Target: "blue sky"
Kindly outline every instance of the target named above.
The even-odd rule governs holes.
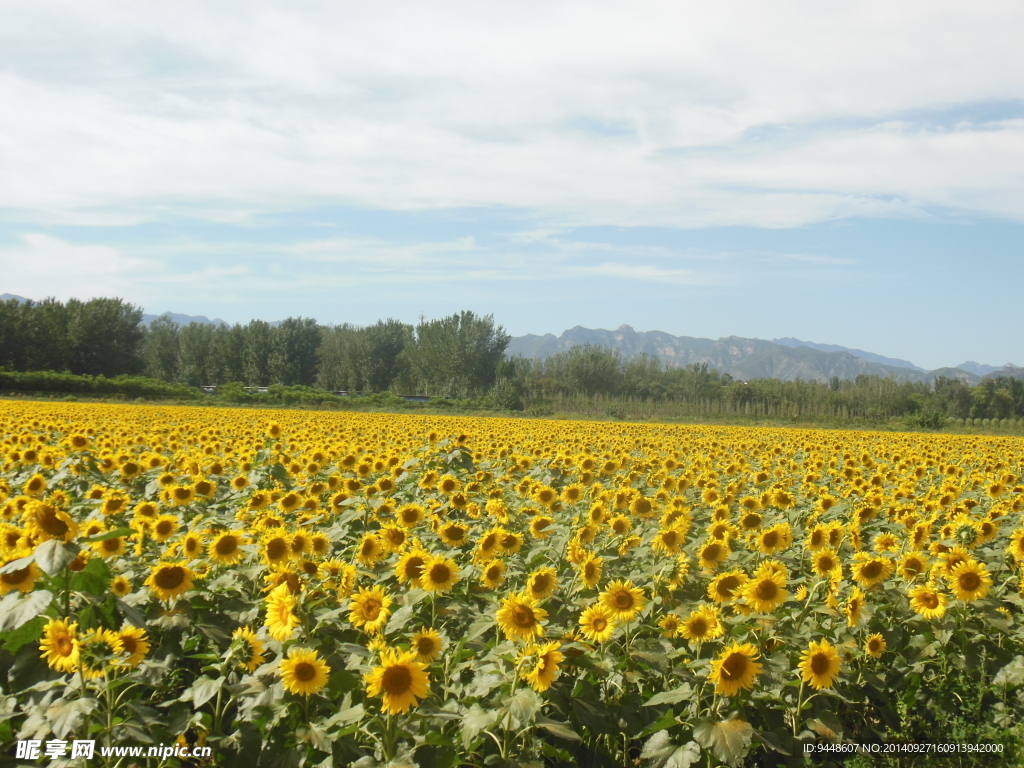
[[[1024,364],[1024,84],[1022,80],[1024,9],[1019,3],[857,2],[834,8],[811,2],[627,5],[601,2],[433,3],[122,3],[10,2],[0,43],[0,289],[29,297],[118,295],[152,312],[171,311],[241,320],[306,315],[328,323],[435,317],[465,308],[494,315],[512,334],[558,332],[574,325],[654,329],[690,336],[792,337],[856,347],[934,367],[964,362]]]

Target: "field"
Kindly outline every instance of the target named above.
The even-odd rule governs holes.
[[[1,402],[0,743],[13,756],[18,741],[95,740],[98,765],[178,765],[179,757],[99,757],[100,747],[167,745],[210,747],[211,756],[190,763],[219,765],[636,766],[855,764],[1019,765],[1024,704],[1024,638],[1020,570],[1024,557],[1024,442],[1021,438],[118,405]],[[839,751],[851,744],[913,745],[888,754]],[[943,752],[919,755],[909,751],[930,744]]]

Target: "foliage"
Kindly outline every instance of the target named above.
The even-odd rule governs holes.
[[[164,398],[195,399],[201,395],[198,391],[189,387],[149,378],[123,375],[110,378],[102,376],[75,375],[68,373],[56,373],[52,371],[14,372],[0,369],[0,391],[78,394],[100,396],[118,395],[128,398]]]
[[[1024,635],[1020,570],[1024,553],[1021,440],[1008,438],[638,425],[140,406],[0,403],[3,461],[0,472],[0,669],[5,679],[0,739],[94,738],[102,745],[183,742],[209,744],[219,765],[641,765],[645,768],[799,764],[805,746],[986,740],[1004,749],[984,764],[1020,764],[1020,737],[1012,735],[1024,709]],[[275,397],[307,391],[281,387]]]

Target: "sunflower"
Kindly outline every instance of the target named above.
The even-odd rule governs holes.
[[[181,594],[192,589],[195,575],[189,568],[179,564],[165,562],[161,562],[152,567],[150,576],[144,582],[157,596],[160,600],[169,601]]]
[[[22,491],[25,495],[34,497],[42,494],[47,489],[48,483],[46,479],[40,474],[35,474],[28,479],[24,484]]]
[[[316,651],[293,646],[288,652],[288,657],[280,662],[280,671],[282,683],[287,691],[295,695],[307,696],[315,693],[326,685],[330,674],[330,668],[327,663],[320,658]]]
[[[786,584],[786,579],[782,574],[776,573],[769,575],[762,575],[745,583],[742,589],[742,594],[747,604],[755,611],[762,613],[771,613],[788,599],[789,595],[785,588]]]
[[[863,612],[865,604],[865,596],[859,587],[854,587],[846,603],[844,612],[847,617],[848,627],[854,627],[858,626],[863,618]]]
[[[23,515],[28,529],[34,537],[41,541],[55,539],[70,542],[79,534],[79,526],[67,513],[52,504],[40,501],[32,501],[25,505]]]
[[[456,548],[461,547],[469,543],[469,527],[461,522],[449,521],[438,526],[437,531],[439,536],[444,544],[449,547]]]
[[[289,535],[285,529],[278,527],[266,532],[263,537],[260,546],[263,561],[270,566],[286,562],[291,559],[292,555]]]
[[[460,577],[459,569],[454,560],[438,555],[431,555],[424,562],[420,579],[422,588],[429,592],[445,593],[451,590]]]
[[[105,667],[109,663],[117,664],[122,661],[119,657],[124,653],[124,646],[118,633],[102,628],[97,628],[90,631],[80,639],[79,660],[79,671],[86,680],[93,680],[103,676]]]
[[[619,515],[612,518],[607,523],[615,535],[622,536],[626,535],[632,529],[632,524],[629,518],[622,515]]]
[[[382,711],[387,714],[403,714],[429,694],[429,678],[425,664],[416,660],[416,653],[412,651],[403,653],[390,649],[385,649],[381,652],[380,664],[364,676],[368,696],[383,698]]]
[[[33,591],[36,582],[41,576],[41,572],[35,563],[31,562],[26,566],[22,568],[0,574],[0,596],[5,595],[14,590],[24,593]]]
[[[732,552],[727,542],[715,540],[709,540],[699,549],[697,554],[700,567],[704,570],[710,572],[714,572],[718,567]]]
[[[359,563],[366,566],[371,567],[379,560],[387,554],[387,550],[378,536],[374,533],[365,533],[357,546],[356,558]]]
[[[79,662],[80,652],[80,642],[77,637],[78,622],[70,622],[66,619],[50,619],[43,629],[43,637],[40,643],[41,658],[45,660],[50,668],[62,673],[71,673],[76,671]]]
[[[240,548],[248,542],[245,537],[235,532],[221,532],[210,544],[207,551],[210,559],[214,562],[220,564],[235,564],[243,559],[245,553]]]
[[[879,633],[875,633],[868,636],[865,640],[865,651],[867,655],[873,658],[879,658],[885,652],[887,645],[883,636]]]
[[[815,551],[812,557],[812,570],[816,575],[823,576],[828,576],[837,571],[841,571],[842,567],[842,562],[834,550],[825,544]]]
[[[118,633],[124,653],[128,654],[128,658],[121,663],[134,669],[146,656],[151,648],[145,629],[131,625],[125,625]]]
[[[90,547],[104,559],[107,559],[123,555],[127,550],[125,540],[121,537],[111,537],[98,542],[91,543]]]
[[[194,500],[195,496],[195,491],[191,486],[173,485],[165,491],[167,501],[175,506],[186,506]],[[105,510],[105,514],[108,514]]]
[[[680,617],[673,613],[664,615],[658,622],[658,626],[662,631],[662,636],[668,639],[672,639],[678,636],[681,626]]]
[[[421,588],[424,565],[430,557],[430,553],[420,548],[415,548],[405,552],[399,558],[395,566],[395,573],[399,583],[409,583],[412,587]]]
[[[560,651],[560,642],[552,641],[530,647],[523,652],[520,663],[532,665],[525,675],[524,678],[536,692],[543,692],[549,689],[559,674],[559,663],[563,661],[565,657]]]
[[[241,660],[239,664],[242,668],[251,673],[265,662],[264,652],[265,644],[257,637],[255,632],[250,627],[240,627],[234,631],[232,636],[240,655]]]
[[[553,594],[558,585],[558,580],[554,569],[545,567],[531,573],[527,579],[526,591],[532,599],[539,601]]]
[[[708,640],[716,639],[724,634],[725,628],[720,619],[717,609],[709,606],[705,606],[691,612],[683,621],[679,629],[679,634],[689,641],[695,643],[701,643]]]
[[[481,584],[490,589],[496,589],[500,586],[504,579],[506,570],[506,565],[500,560],[494,559],[484,563],[481,567]]]
[[[740,590],[748,580],[748,576],[741,570],[734,570],[719,575],[708,584],[707,595],[716,603],[723,603],[738,597]]]
[[[603,559],[589,553],[580,565],[579,570],[581,581],[586,587],[591,588],[597,585],[600,581],[602,573],[603,563]]]
[[[755,646],[749,643],[741,644],[735,641],[729,647],[725,648],[712,663],[708,679],[715,683],[717,695],[734,696],[742,690],[752,690],[755,679],[761,672],[762,665],[755,661],[759,655]]]
[[[265,624],[268,628],[270,636],[274,639],[283,642],[291,638],[300,621],[294,614],[296,600],[287,583],[281,583],[272,590],[266,600],[266,613]]]
[[[652,549],[656,552],[673,555],[678,554],[685,541],[685,534],[676,528],[669,528],[660,530],[652,543]]]
[[[788,548],[792,543],[792,536],[791,529],[788,523],[779,523],[756,534],[753,539],[753,545],[756,550],[768,555],[780,552]]]
[[[859,551],[854,557],[854,561],[851,567],[853,577],[863,588],[869,588],[881,583],[895,571],[895,564],[891,558],[883,556],[872,556]]]
[[[989,570],[982,564],[971,560],[959,564],[952,571],[947,578],[950,588],[957,598],[965,602],[971,602],[985,597],[993,583]]]
[[[614,614],[617,621],[630,622],[643,610],[646,600],[643,589],[633,586],[632,581],[617,580],[610,583],[600,597],[602,603]]]
[[[110,589],[117,597],[123,597],[132,591],[132,584],[129,579],[122,575],[118,575],[111,580]]]
[[[521,595],[510,595],[504,599],[496,614],[496,621],[508,639],[518,638],[525,641],[529,641],[544,634],[542,623],[547,617],[547,612],[535,604],[533,600],[527,596]]]
[[[181,555],[189,559],[196,559],[201,555],[204,547],[204,540],[201,534],[193,531],[186,534],[177,544],[177,548]]]
[[[607,641],[611,638],[617,626],[614,618],[614,614],[601,604],[595,604],[585,609],[581,615],[578,622],[584,635],[588,640],[598,643]]]
[[[411,640],[411,649],[416,653],[417,661],[424,663],[430,663],[437,660],[443,651],[444,647],[444,641],[440,634],[435,630],[431,628],[424,628],[415,634]]]
[[[1018,528],[1013,531],[1011,535],[1011,542],[1006,550],[1014,559],[1019,564],[1024,562],[1024,528]]]
[[[824,639],[819,642],[811,641],[807,649],[802,653],[799,667],[803,680],[816,690],[831,689],[840,671],[840,659],[837,649]]]
[[[391,598],[387,595],[382,587],[376,586],[369,588],[362,588],[351,598],[349,620],[355,627],[363,629],[367,633],[376,634],[382,630],[390,616],[389,608],[392,603]]]
[[[501,538],[499,544],[502,554],[507,556],[516,554],[522,546],[524,539],[522,534],[511,532],[506,532]]]

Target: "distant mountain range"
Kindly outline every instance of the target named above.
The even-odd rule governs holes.
[[[644,353],[676,367],[701,362],[741,380],[761,378],[796,379],[827,381],[831,378],[852,379],[861,374],[887,376],[903,380],[930,382],[939,376],[959,379],[968,383],[977,383],[984,376],[1008,375],[1024,379],[1024,369],[1009,365],[999,368],[971,363],[984,372],[979,373],[960,367],[927,371],[907,361],[834,345],[806,342],[791,338],[770,341],[731,336],[717,340],[678,336],[658,331],[638,332],[626,324],[613,331],[575,327],[557,337],[552,334],[513,337],[505,354],[541,358],[585,344],[619,349],[624,359]]]
[[[551,334],[513,337],[506,351],[507,356],[520,355],[531,358],[542,358],[585,344],[618,349],[624,358],[647,354],[673,366],[706,363],[710,367],[744,380],[759,378],[796,379],[827,381],[833,377],[852,379],[861,374],[887,376],[903,380],[931,382],[940,375],[974,384],[984,378],[1007,376],[1024,379],[1024,368],[1008,364],[1000,367],[969,361],[955,366],[926,371],[909,361],[842,346],[805,341],[790,337],[774,339],[770,341],[732,336],[716,340],[672,335],[659,331],[638,332],[626,324],[613,331],[575,326],[558,336]],[[161,315],[143,314],[144,323],[150,324],[159,317],[166,317],[180,325],[193,324],[229,325],[223,319],[166,312]],[[5,293],[0,295],[0,301],[29,301],[23,297]]]

